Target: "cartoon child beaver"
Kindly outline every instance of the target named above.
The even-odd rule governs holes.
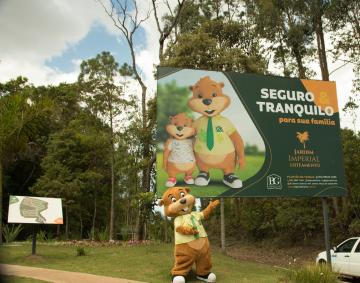
[[[172,187],[176,185],[176,176],[181,173],[185,173],[184,180],[186,184],[195,184],[192,175],[195,169],[195,158],[193,148],[193,140],[191,137],[195,135],[195,130],[193,126],[193,120],[187,116],[184,112],[170,118],[170,124],[166,126],[166,130],[171,136],[166,142],[164,148],[163,165],[168,174],[168,179],[166,183],[166,187]]]
[[[236,166],[236,159],[241,168],[245,165],[244,144],[241,137],[232,123],[226,118],[219,114],[230,105],[230,98],[221,91],[225,84],[221,82],[219,84],[207,76],[202,78],[194,85],[189,87],[193,94],[188,103],[189,107],[194,111],[203,115],[194,122],[197,133],[194,148],[197,165],[200,171],[195,180],[195,184],[199,186],[207,186],[210,180],[209,169],[216,168],[223,170],[224,176],[223,183],[232,188],[242,188],[242,182],[234,173]]]
[[[175,218],[174,222],[175,238],[175,249],[174,253],[175,259],[175,264],[171,272],[173,276],[173,283],[185,283],[185,277],[192,268],[193,264],[196,263],[196,273],[198,279],[207,282],[216,282],[216,278],[215,274],[211,272],[212,265],[211,260],[209,240],[202,224],[201,220],[208,218],[213,210],[219,203],[219,201],[210,202],[206,208],[200,212],[193,212],[192,210],[196,199],[189,193],[190,189],[186,187],[175,187],[167,189],[159,202],[160,206],[164,205],[164,212],[166,216]]]

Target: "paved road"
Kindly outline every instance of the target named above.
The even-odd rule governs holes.
[[[85,273],[72,272],[50,269],[31,267],[15,265],[0,264],[0,272],[5,275],[10,275],[15,276],[32,278],[50,282],[63,283],[79,283],[81,282],[92,283],[146,283],[144,282],[130,280],[111,277],[94,275]]]

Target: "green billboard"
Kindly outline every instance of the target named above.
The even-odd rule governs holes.
[[[338,108],[335,82],[322,81],[249,74],[158,67],[157,107],[157,192],[160,197],[168,187],[179,186],[190,186],[192,194],[198,197],[306,197],[345,196],[346,192]]]

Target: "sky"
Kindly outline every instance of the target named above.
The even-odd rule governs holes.
[[[94,57],[101,51],[110,51],[114,56],[120,65],[126,62],[131,63],[129,50],[120,32],[115,26],[98,1],[94,0],[33,0],[29,1],[17,0],[0,0],[0,82],[5,82],[20,75],[26,77],[35,85],[56,85],[62,82],[76,82],[82,60]],[[135,50],[138,66],[142,76],[149,88],[150,92],[154,93],[156,89],[156,82],[153,76],[154,67],[158,62],[158,40],[159,36],[153,14],[135,35]],[[352,80],[354,76],[352,72],[352,66],[348,64],[344,67],[331,74],[331,80],[336,81],[339,101],[339,108],[342,109],[347,101],[351,92]],[[352,118],[341,111],[341,126],[354,129]],[[145,13],[151,7],[150,0],[141,0],[139,6],[140,12]],[[329,67],[330,73],[343,63],[333,63],[329,57]],[[317,62],[313,62],[313,69],[319,74],[313,79],[320,79],[320,72]],[[162,5],[159,12],[160,15],[164,13],[166,7]],[[356,130],[360,130],[360,121],[357,121]],[[328,38],[326,44],[332,44]]]

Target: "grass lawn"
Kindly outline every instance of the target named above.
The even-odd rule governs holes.
[[[178,181],[177,185],[182,186],[187,186],[191,187],[191,192],[194,196],[199,197],[212,197],[220,195],[226,191],[231,189],[222,183],[223,175],[222,171],[217,169],[213,169],[209,171],[211,180],[208,186],[204,187],[200,187],[193,185],[186,185],[183,181],[183,175],[180,175],[177,177]],[[265,160],[265,156],[263,155],[254,156],[248,155],[246,158],[246,164],[245,168],[240,170],[238,165],[235,174],[243,181],[244,181],[253,176],[260,170]],[[157,155],[157,191],[160,198],[166,189],[165,184],[168,177],[166,172],[163,168],[163,153],[159,152]],[[197,168],[192,177],[197,177],[198,172]]]
[[[35,279],[21,277],[13,276],[7,276],[1,275],[1,282],[6,283],[44,283],[48,281],[44,281]]]
[[[87,255],[83,256],[76,256],[76,247],[53,244],[38,244],[37,251],[39,257],[34,258],[28,257],[31,252],[31,243],[24,243],[20,246],[4,246],[0,247],[1,259],[2,263],[22,265],[55,269],[62,270],[88,273],[129,279],[155,283],[162,283],[171,282],[170,272],[173,262],[172,254],[173,246],[170,244],[155,244],[123,247],[119,246],[97,247],[84,247]],[[219,253],[213,253],[213,271],[216,273],[219,283],[248,283],[252,282],[263,283],[279,282],[279,278],[284,276],[283,271],[277,270],[271,266],[256,263],[239,261]],[[187,282],[198,282],[192,274]]]

